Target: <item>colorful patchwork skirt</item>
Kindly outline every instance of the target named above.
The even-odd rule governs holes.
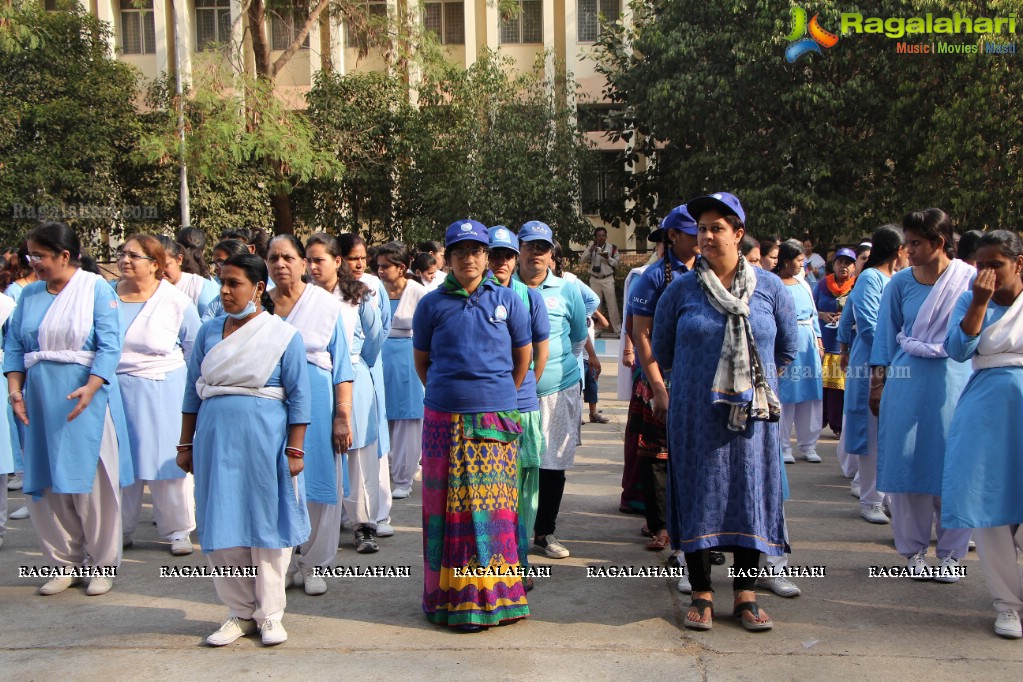
[[[432,623],[458,627],[465,625],[492,626],[526,617],[529,613],[518,560],[518,495],[517,444],[521,431],[517,414],[510,420],[497,413],[470,415],[446,413],[426,408],[424,416],[422,466],[423,491],[422,496],[425,574],[423,604],[424,613]]]

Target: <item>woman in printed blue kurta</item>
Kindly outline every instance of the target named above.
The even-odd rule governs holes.
[[[779,380],[778,396],[782,404],[782,415],[780,425],[781,446],[784,462],[795,462],[791,449],[790,433],[794,423],[799,447],[804,460],[818,464],[821,460],[816,451],[816,444],[821,431],[823,345],[818,315],[809,286],[797,277],[803,270],[804,256],[801,245],[794,241],[786,241],[779,246],[777,263],[774,270],[781,278],[794,302],[797,325],[799,332],[796,358],[785,370]]]
[[[909,560],[909,568],[919,579],[931,579],[931,569],[924,560],[930,541],[932,526],[937,526],[937,555],[942,561],[942,572],[952,573],[967,550],[970,532],[943,528],[940,523],[940,501],[946,441],[956,402],[969,377],[971,368],[944,355],[921,357],[912,344],[931,340],[920,338],[918,315],[934,290],[940,291],[948,281],[942,278],[968,266],[951,260],[953,239],[951,221],[938,209],[908,214],[903,224],[911,267],[895,273],[883,296],[870,362],[878,370],[871,386],[870,407],[878,413],[878,488],[891,496],[893,531],[897,551]],[[934,313],[919,321],[941,331],[942,340],[956,299],[948,306],[934,308]],[[938,580],[952,582],[959,579],[956,575],[941,575]]]
[[[949,357],[958,361],[972,360],[974,371],[960,397],[952,421],[945,460],[942,493],[942,526],[973,528],[982,568],[998,614],[994,632],[1009,639],[1022,637],[1018,611],[1023,610],[1023,582],[1017,560],[1018,550],[1023,547],[1023,533],[1016,525],[1023,523],[1023,501],[1017,485],[1023,478],[1023,460],[1017,454],[1023,438],[1023,422],[1018,418],[1023,412],[1023,285],[1019,274],[1023,271],[1023,244],[1016,234],[1001,229],[983,235],[974,256],[978,273],[972,289],[961,296],[952,315],[944,345]]]
[[[279,235],[270,241],[267,261],[277,286],[270,291],[276,314],[300,331],[305,348],[312,401],[311,421],[305,436],[304,477],[311,530],[309,539],[296,550],[289,573],[296,575],[301,572],[305,594],[318,595],[325,593],[328,585],[315,569],[329,568],[335,559],[339,539],[342,508],[338,488],[343,482],[342,455],[351,445],[352,368],[341,313],[341,304],[323,289],[302,281],[306,266],[303,244],[292,235]]]
[[[672,545],[684,550],[694,597],[685,626],[705,631],[711,627],[710,549],[716,547],[735,552],[735,567],[757,568],[761,552],[777,556],[785,551],[782,478],[778,425],[762,419],[777,418],[776,374],[795,357],[797,336],[793,300],[777,276],[748,265],[737,250],[744,232],[742,208],[734,196],[720,193],[688,202],[687,210],[697,220],[702,258],[695,270],[675,279],[660,298],[654,317],[652,349],[661,369],[670,373],[668,527]],[[735,614],[748,630],[770,629],[772,621],[758,608],[753,590],[756,576],[734,578]],[[732,395],[750,395],[752,402],[742,407],[716,403],[730,385],[718,386],[721,365],[731,358],[749,358],[759,356],[761,370],[749,364],[744,373],[737,373]],[[719,296],[709,291],[715,281],[721,298],[748,302],[748,318],[719,312]],[[753,335],[742,333],[742,347],[725,348],[727,339],[734,338],[736,324]],[[739,378],[760,388],[754,392],[739,385]],[[747,414],[740,428],[737,414]],[[749,416],[755,407],[758,420]]]
[[[122,491],[122,529],[125,546],[131,546],[141,510],[143,488],[148,485],[153,498],[154,514],[159,535],[170,542],[172,555],[187,555],[193,551],[190,533],[195,527],[192,481],[176,464],[175,440],[181,432],[180,413],[167,414],[167,406],[180,404],[185,391],[186,363],[200,325],[199,314],[189,298],[162,278],[162,264],[167,257],[158,240],[148,235],[134,235],[119,249],[117,261],[121,272],[121,281],[112,282],[119,299],[125,338],[118,374],[137,481]]]
[[[298,330],[265,311],[257,303],[273,306],[265,289],[268,274],[263,259],[247,254],[230,258],[221,269],[221,299],[226,315],[206,322],[199,331],[189,364],[178,459],[179,467],[195,474],[196,519],[200,544],[212,567],[258,567],[257,577],[214,577],[219,598],[230,608],[228,620],[206,640],[213,646],[223,646],[259,628],[264,645],[283,643],[288,636],[281,623],[285,606],[285,577],[293,548],[306,540],[310,531],[302,478],[305,432],[312,412],[305,348]]]
[[[31,519],[46,556],[53,564],[69,568],[83,564],[98,567],[116,567],[120,564],[121,532],[118,486],[131,485],[134,475],[116,373],[123,338],[115,293],[102,279],[80,269],[80,242],[72,230],[59,223],[47,223],[28,233],[28,245],[39,280],[25,288],[5,340],[4,370],[15,415],[26,425],[24,491],[30,498]],[[58,577],[43,586],[41,594],[55,594],[73,585],[72,577]],[[92,594],[103,594],[113,586],[108,576],[95,576],[88,586]]]
[[[316,233],[307,240],[306,256],[312,278],[316,284],[331,293],[341,302],[343,322],[353,370],[352,442],[346,457],[346,470],[344,510],[355,527],[354,544],[358,553],[372,553],[378,551],[376,518],[373,510],[378,507],[380,461],[378,448],[379,422],[376,395],[369,366],[378,357],[384,338],[378,308],[371,303],[369,290],[352,276],[336,239],[324,233]]]

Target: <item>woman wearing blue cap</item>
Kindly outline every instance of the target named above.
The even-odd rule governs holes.
[[[695,262],[698,252],[696,223],[683,205],[671,210],[658,229],[648,237],[652,240],[662,240],[665,245],[665,256],[646,270],[633,287],[630,296],[630,310],[633,317],[632,330],[636,353],[642,368],[642,376],[636,381],[629,411],[630,428],[638,431],[638,453],[644,490],[647,530],[652,537],[645,548],[658,552],[670,546],[666,526],[666,495],[668,448],[665,420],[668,407],[667,383],[652,353],[650,342],[657,302],[673,278],[688,272]]]
[[[453,222],[446,230],[446,259],[452,269],[441,286],[422,299],[413,316],[413,340],[417,373],[425,386],[423,441],[423,529],[425,574],[423,608],[429,621],[472,631],[527,617],[529,612],[518,563],[518,494],[517,447],[522,431],[516,395],[529,369],[532,341],[529,316],[518,294],[498,283],[487,270],[489,237],[486,227],[472,219]]]
[[[796,351],[796,328],[793,301],[776,275],[751,267],[738,251],[746,217],[736,196],[719,193],[690,201],[686,208],[697,222],[701,255],[693,271],[680,276],[662,295],[655,312],[652,349],[662,371],[670,371],[669,432],[670,473],[668,526],[672,544],[684,551],[694,598],[685,620],[686,627],[705,631],[712,627],[711,548],[733,551],[738,575],[733,579],[734,615],[748,631],[772,629],[772,621],[758,606],[754,589],[761,552],[779,556],[785,549],[781,459],[778,452],[780,407],[776,391],[776,370],[792,361]]]

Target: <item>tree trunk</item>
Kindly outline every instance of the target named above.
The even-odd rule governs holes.
[[[255,65],[256,77],[261,80],[273,80],[274,75],[272,63],[270,57],[270,45],[267,39],[265,26],[266,18],[266,11],[264,0],[251,0],[248,9],[248,32],[251,37]]]

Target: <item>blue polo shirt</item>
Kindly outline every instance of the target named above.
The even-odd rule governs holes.
[[[528,287],[519,280],[511,279],[510,286],[528,307],[529,311],[532,334],[532,342],[536,344],[549,339],[550,331],[550,323],[546,308],[542,298],[537,291]],[[529,370],[518,391],[518,408],[520,412],[530,412],[539,410],[539,405],[535,375],[532,361]]]
[[[540,294],[546,307],[550,326],[548,362],[538,384],[538,395],[542,397],[562,391],[578,383],[582,379],[576,357],[572,354],[572,344],[585,342],[588,337],[586,321],[587,317],[585,306],[579,287],[549,272],[547,276],[535,290]],[[517,272],[513,277],[519,281]]]
[[[663,257],[651,264],[633,284],[630,290],[629,310],[630,314],[645,317],[653,318],[655,314],[656,304],[666,288],[665,281],[665,262]],[[673,275],[673,280],[689,270],[669,248],[667,258],[670,258]]]
[[[530,345],[532,341],[529,314],[521,299],[512,289],[500,286],[495,280],[485,280],[470,297],[447,292],[441,287],[429,293],[418,303],[413,318],[413,348],[430,353],[424,404],[434,410],[462,414],[516,410],[517,395],[513,377],[512,349]]]

